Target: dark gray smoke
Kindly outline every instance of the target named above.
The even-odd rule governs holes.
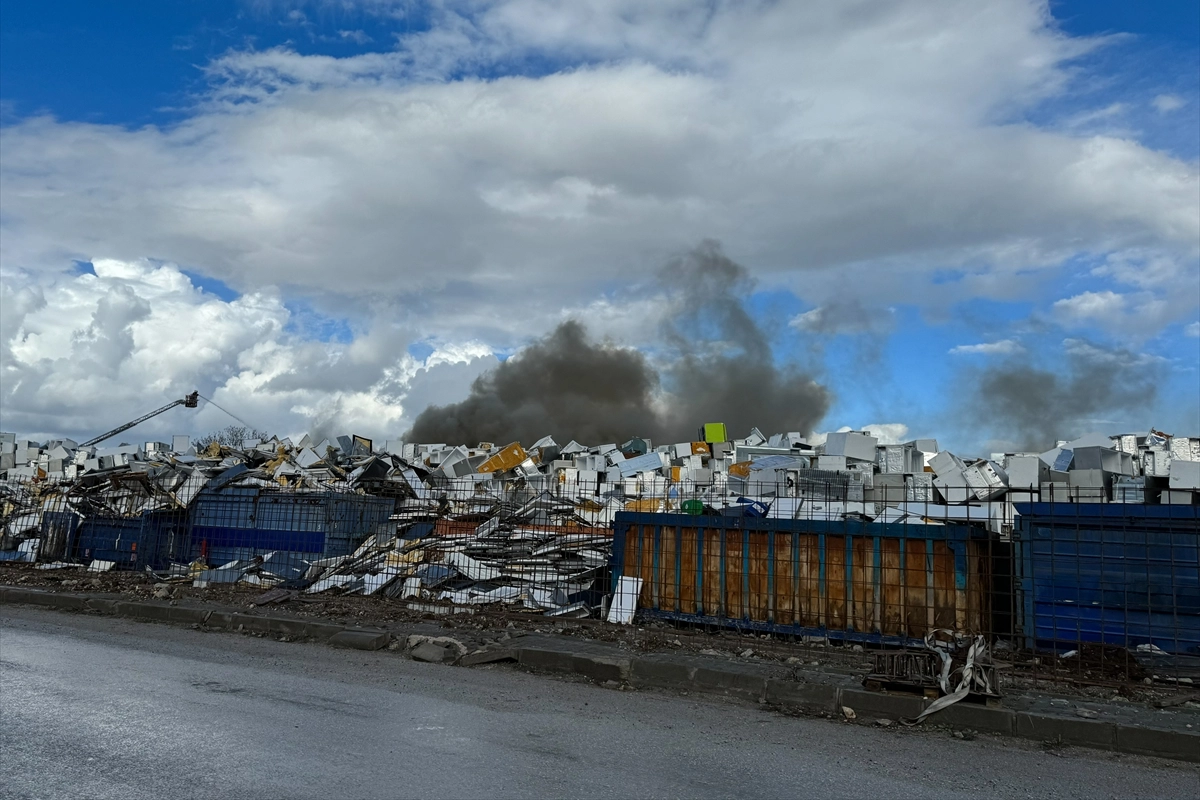
[[[1051,448],[1057,439],[1070,439],[1096,428],[1103,428],[1107,417],[1124,412],[1136,412],[1153,406],[1163,369],[1159,363],[1123,349],[1106,349],[1078,340],[1067,340],[1066,345],[1066,368],[1058,371],[1043,370],[1015,360],[968,375],[975,388],[970,423],[977,428],[990,428],[1022,450],[1039,451]],[[1133,423],[1148,425],[1147,421],[1137,418]]]
[[[745,435],[754,425],[769,433],[791,431],[809,432],[827,411],[831,398],[827,389],[793,365],[777,365],[764,329],[748,312],[744,303],[754,284],[744,268],[725,256],[716,242],[708,241],[667,267],[661,276],[680,296],[676,314],[663,322],[665,340],[679,356],[665,374],[672,398],[672,411],[660,423],[658,437],[673,441],[688,440],[698,424],[709,421],[725,422],[734,436]]]
[[[747,311],[743,301],[754,286],[744,268],[727,258],[716,242],[707,242],[666,267],[659,277],[674,310],[663,320],[661,360],[669,365],[659,373],[642,353],[588,340],[584,326],[573,319],[474,382],[469,397],[456,404],[426,408],[405,435],[408,441],[460,443],[519,441],[528,443],[547,434],[592,444],[621,441],[639,435],[666,442],[691,440],[702,422],[725,422],[733,435],[744,435],[753,425],[768,431],[810,431],[825,413],[831,399],[826,389],[793,365],[776,366],[766,333]],[[656,392],[665,390],[661,403],[656,403]]]
[[[643,429],[655,418],[649,403],[658,378],[639,352],[589,342],[583,325],[571,319],[558,326],[552,333],[475,380],[469,396],[461,402],[445,406],[431,406],[424,410],[404,438],[409,441],[461,443],[522,441],[529,444],[551,432],[590,442],[612,441],[626,431]]]

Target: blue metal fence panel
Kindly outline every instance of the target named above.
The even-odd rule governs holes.
[[[378,497],[337,493],[281,493],[237,487],[202,493],[192,505],[191,543],[193,557],[205,552],[212,561],[232,560],[274,551],[294,553],[309,559],[348,554],[393,513],[394,499]]]
[[[1118,504],[1058,504],[1038,503],[1016,505],[1019,516],[1014,544],[1020,572],[1020,625],[1028,647],[1065,649],[1084,643],[1097,643],[1133,649],[1140,645],[1153,645],[1171,654],[1200,654],[1200,506],[1145,506]]]

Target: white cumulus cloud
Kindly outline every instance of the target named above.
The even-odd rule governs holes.
[[[1068,327],[1096,326],[1113,335],[1146,338],[1154,335],[1183,316],[1193,312],[1196,306],[1194,292],[1183,288],[1182,292],[1168,293],[1146,291],[1125,293],[1109,290],[1089,291],[1056,301],[1052,307],[1053,316],[1061,324]]]
[[[497,362],[489,349],[475,342],[438,346],[421,362],[406,352],[407,334],[380,323],[346,343],[311,340],[288,328],[292,315],[276,290],[265,290],[225,300],[199,289],[173,264],[95,259],[92,271],[38,285],[27,275],[7,275],[2,285],[3,385],[0,389],[5,427],[25,433],[94,434],[197,389],[249,423],[286,435],[322,427],[335,434],[350,429],[372,436],[397,436],[426,405],[457,400],[477,375]],[[136,438],[159,432],[202,432],[234,421],[212,405],[195,412],[176,412],[169,418],[159,418],[126,435]]]
[[[1118,113],[1094,113],[1085,128],[1030,122],[1048,101],[1075,91],[1080,57],[1105,42],[1062,34],[1043,2],[940,3],[921,0],[829,3],[509,2],[436,4],[425,27],[397,38],[394,48],[342,58],[281,48],[235,50],[203,65],[209,86],[176,124],[131,128],[32,115],[0,126],[0,279],[3,296],[4,425],[28,430],[59,418],[71,431],[105,423],[155,393],[165,398],[198,383],[287,428],[324,422],[391,433],[430,397],[414,387],[444,367],[465,380],[490,354],[427,368],[404,353],[413,340],[508,351],[551,328],[567,309],[588,309],[619,333],[651,326],[600,302],[705,238],[716,238],[769,289],[791,290],[816,309],[794,320],[804,332],[887,332],[895,305],[947,306],[972,297],[1028,301],[1045,293],[1039,274],[1082,254],[1114,254],[1191,269],[1200,251],[1200,168],[1106,127]],[[1124,327],[1144,336],[1182,319],[1195,300],[1157,283],[1127,295],[1104,289],[1061,300],[1053,314],[1066,325],[1090,324],[1112,309]],[[326,343],[300,334],[294,298],[352,320],[349,341]],[[241,294],[229,303],[205,296],[165,262],[221,280]],[[74,276],[71,263],[98,253],[111,260],[92,277]]]

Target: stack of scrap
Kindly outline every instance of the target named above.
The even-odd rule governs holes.
[[[405,599],[448,602],[457,605],[507,604],[555,616],[589,616],[603,586],[598,582],[611,557],[612,537],[608,527],[594,527],[574,512],[574,504],[544,492],[518,506],[504,502],[494,502],[487,513],[456,519],[420,514],[412,507],[395,514],[387,530],[374,534],[350,557],[313,563],[306,577],[314,582],[305,590],[310,593],[335,590],[344,593],[378,594]]]
[[[888,444],[870,431],[840,430],[811,441],[796,431],[768,435],[754,428],[744,438],[730,439],[723,423],[708,423],[689,441],[658,445],[638,435],[619,443],[561,445],[548,436],[531,443],[376,443],[362,437],[244,440],[235,447],[213,443],[198,448],[184,435],[170,441],[82,448],[69,438],[38,442],[0,433],[1,559],[35,558],[49,511],[66,511],[79,517],[132,516],[172,509],[189,515],[199,497],[232,488],[309,493],[349,493],[394,499],[397,526],[436,521],[439,541],[477,535],[476,547],[498,546],[492,534],[506,533],[504,547],[513,548],[511,519],[528,518],[528,531],[554,532],[563,524],[608,529],[618,511],[726,514],[831,520],[851,518],[881,522],[973,520],[1001,532],[1012,523],[1016,502],[1195,504],[1200,502],[1200,438],[1172,435],[1153,429],[1146,434],[1092,435],[1060,441],[1044,452],[997,453],[974,459],[940,449],[933,438]],[[509,572],[537,575],[549,553],[513,552],[528,563],[506,562]],[[486,550],[462,551],[461,555],[488,563]],[[499,521],[509,526],[480,532],[471,526]],[[356,544],[376,531],[353,531]]]

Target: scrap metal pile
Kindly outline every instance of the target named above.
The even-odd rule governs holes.
[[[611,556],[612,533],[605,527],[593,527],[575,513],[573,504],[543,493],[517,507],[510,501],[496,501],[485,511],[466,515],[440,516],[441,503],[411,502],[362,542],[352,554],[305,561],[277,551],[232,561],[210,569],[201,563],[177,564],[158,578],[167,581],[189,581],[199,587],[240,582],[266,588],[277,587],[313,593],[333,591],[343,594],[379,595],[407,600],[445,602],[462,606],[507,603],[555,616],[588,616],[603,596],[594,588]]]
[[[693,441],[657,446],[645,438],[588,447],[573,441],[562,447],[548,436],[526,447],[519,443],[466,445],[391,443],[379,447],[364,437],[245,440],[236,448],[213,443],[198,449],[187,439],[110,447],[81,447],[66,439],[37,443],[0,433],[0,560],[79,560],[51,522],[64,512],[82,520],[174,512],[185,518],[195,540],[199,506],[242,492],[278,498],[279,508],[324,495],[386,497],[391,519],[347,532],[346,548],[338,552],[259,542],[252,532],[232,555],[205,550],[172,551],[171,575],[203,585],[236,582],[319,591],[357,592],[466,605],[501,602],[557,614],[585,613],[600,602],[597,580],[611,556],[611,523],[621,510],[882,522],[971,520],[1000,533],[1013,523],[1014,503],[1025,501],[1080,502],[1197,503],[1200,496],[1200,439],[1163,434],[1089,435],[1039,453],[997,453],[986,459],[964,459],[940,448],[932,438],[889,445],[867,431],[839,431],[812,442],[795,432],[730,439],[723,424],[706,424]]]

